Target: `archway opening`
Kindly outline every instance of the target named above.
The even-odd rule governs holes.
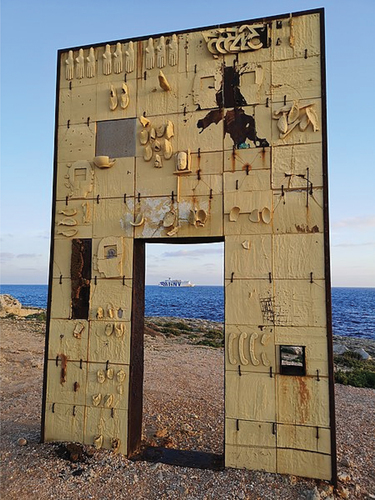
[[[147,243],[145,266],[144,360],[142,430],[141,455],[143,459],[179,465],[207,468],[222,468],[224,463],[224,242],[202,242],[204,243],[162,244]]]

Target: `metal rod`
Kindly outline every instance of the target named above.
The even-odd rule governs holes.
[[[239,376],[242,376],[241,367],[242,366],[238,365],[238,370]]]
[[[306,194],[307,192],[306,199],[306,207],[310,206],[309,205],[309,168],[307,168],[306,179]]]

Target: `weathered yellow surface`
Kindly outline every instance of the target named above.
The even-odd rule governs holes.
[[[56,360],[56,357],[62,353],[69,353],[69,359],[77,361],[86,359],[88,350],[89,326],[89,322],[85,320],[64,320],[52,319],[50,323],[48,354],[48,358],[51,360]]]
[[[243,468],[259,470],[263,470],[269,472],[276,472],[276,449],[272,448],[243,446],[227,444],[225,446],[226,451],[225,456],[225,466],[242,469]]]
[[[269,279],[269,274],[273,269],[272,240],[272,235],[264,235],[242,234],[243,235],[227,236],[225,243],[225,279],[230,280],[232,271],[235,278],[252,278]],[[231,224],[235,225],[238,222],[229,222],[228,225]]]
[[[329,397],[328,382],[327,378],[320,377],[319,381],[314,377],[299,377],[283,375],[276,375],[276,382],[277,412],[277,421],[283,423],[288,423],[296,425],[313,425],[327,427],[330,425],[329,416]]]
[[[246,172],[247,166],[249,173],[255,170],[265,170],[270,169],[271,164],[270,155],[270,148],[257,148],[255,149],[249,149],[225,151],[224,158],[224,171],[237,172],[237,171]]]
[[[131,313],[132,280],[128,279],[114,279],[110,280],[97,278],[97,284],[91,281],[90,294],[91,292],[90,303],[90,320],[99,319],[104,322],[109,321],[130,321]],[[99,308],[101,308],[104,316],[100,318]]]
[[[196,133],[200,130],[197,127],[198,120],[203,119],[207,113],[207,109],[206,111],[197,111],[186,114],[186,116],[180,114],[174,119],[176,136],[174,139],[178,151],[185,151],[190,148],[193,151],[200,149],[202,153],[207,152],[218,152],[223,150],[223,122],[215,123],[211,124],[202,134]]]
[[[234,274],[234,281],[225,279],[225,291],[226,295],[225,304],[225,312],[226,324],[237,325],[269,325],[273,324],[275,312],[273,297],[273,287],[269,280],[252,280],[236,279]]]
[[[277,472],[283,474],[290,474],[314,478],[318,477],[322,479],[330,480],[332,476],[331,467],[331,460],[330,455],[290,449],[277,449]]]
[[[243,325],[226,325],[225,334],[225,362],[226,370],[232,370],[238,372],[254,372],[270,373],[270,367],[275,373],[276,367],[274,335],[274,327],[255,326],[251,327]]]
[[[84,442],[84,433],[85,417],[86,407],[79,405],[74,405],[62,404],[58,402],[52,402],[48,401],[46,405],[45,420],[45,433],[44,437],[45,441],[63,441]]]
[[[58,353],[55,360],[48,361],[48,370],[49,376],[47,386],[47,401],[72,405],[84,405],[86,397],[86,389],[87,367],[87,363],[82,363],[82,369],[79,361],[70,361],[69,358],[65,361],[63,357],[64,353]]]
[[[324,280],[317,280],[312,283],[308,279],[302,280],[288,280],[287,282],[277,279],[274,283],[274,297],[275,311],[277,324],[295,326],[305,326],[326,327],[325,295]]]
[[[52,281],[52,296],[50,308],[51,314],[51,319],[71,319],[71,280],[67,278],[62,279],[61,284],[59,279],[55,278]]]
[[[324,279],[324,238],[322,233],[299,234],[293,234],[273,235],[274,275],[275,279],[293,279],[310,280],[312,275],[312,280],[320,280]]]
[[[124,454],[127,454],[127,426],[128,414],[126,410],[113,409],[113,411],[109,408],[98,408],[88,407],[86,410],[86,418],[84,438],[84,443],[90,445],[95,445],[100,448],[113,449],[112,440],[116,439],[119,440],[119,447],[117,451]]]
[[[320,68],[320,58],[318,55],[313,57],[292,59],[287,61],[276,61],[272,63],[272,74],[273,102],[283,102],[284,95],[291,96],[296,99],[312,99],[319,98],[321,93]],[[299,89],[297,92],[292,89]]]
[[[94,407],[102,409],[110,408],[123,409],[128,409],[128,403],[129,368],[128,365],[102,362],[102,363],[90,363],[88,365],[86,400],[87,407]]]
[[[315,328],[311,327],[293,327],[275,326],[275,338],[276,348],[280,345],[284,345],[305,346],[306,360],[306,376],[317,377],[317,370],[319,370],[319,376],[328,377],[328,364],[329,366],[327,343],[324,335],[325,331],[325,328],[319,327]],[[279,357],[277,354],[276,359],[279,373]]]
[[[105,362],[109,360],[113,363],[124,363],[129,364],[130,360],[130,340],[131,326],[130,322],[107,319],[107,320],[90,321],[90,333],[88,359],[91,362]]]
[[[323,179],[321,166],[320,166],[322,154],[322,143],[305,144],[279,147],[273,149],[272,160],[272,188],[280,190],[283,185],[286,192],[289,189],[302,189],[306,190],[307,186],[307,176],[315,188],[323,186]]]
[[[307,207],[307,196],[306,191],[297,191],[285,192],[283,197],[281,191],[274,191],[273,200],[274,211],[273,218],[273,226],[275,234],[296,233],[310,233],[323,232],[323,191],[318,188],[313,190],[313,195],[308,198],[309,202]]]
[[[225,404],[227,418],[237,418],[245,420],[251,420],[267,422],[272,422],[276,421],[276,407],[275,392],[276,388],[275,377],[271,378],[268,373],[255,373],[245,372],[239,375],[240,372],[226,371]]]
[[[95,156],[95,123],[90,122],[89,126],[86,124],[75,124],[71,126],[63,125],[58,128],[59,140],[59,146],[57,154],[57,158],[58,162],[72,162],[79,160],[85,160],[90,159]]]
[[[134,202],[131,198],[124,203],[124,198],[118,198],[116,199],[100,199],[99,203],[95,202],[93,212],[93,234],[94,238],[101,238],[109,235],[114,236],[123,236],[132,237],[132,226],[128,223],[133,220],[133,206]]]
[[[330,442],[330,432],[329,428],[316,427],[312,427],[292,425],[278,424],[277,427],[277,444],[278,448],[288,448],[298,450],[306,450],[319,453],[329,454],[331,449]]]
[[[61,51],[60,58],[55,186],[51,316],[46,379],[45,439],[76,441],[127,453],[129,394],[129,370],[134,362],[130,353],[133,288],[133,256],[134,239],[218,238],[225,241],[225,464],[231,466],[331,479],[328,335],[327,327],[324,205],[324,119],[320,38],[321,13],[316,12],[259,22],[244,21],[235,25],[112,43],[90,48]],[[281,375],[280,346],[305,347],[305,376]],[[75,239],[87,240],[75,246],[75,262],[71,263],[72,243]],[[82,319],[71,319],[72,315],[86,316]]]
[[[110,168],[103,168],[103,169],[95,167],[95,172],[93,196],[96,199],[98,195],[102,198],[113,197],[118,197],[123,198],[125,193],[128,199],[134,197],[134,182],[135,160],[132,156],[128,158],[117,158],[115,164]]]
[[[242,420],[238,420],[227,418],[225,424],[225,443],[231,445],[255,447],[259,447],[276,448],[276,433],[273,432],[274,427],[272,422],[258,422]]]

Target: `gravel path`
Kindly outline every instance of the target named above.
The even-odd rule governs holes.
[[[268,499],[375,498],[374,438],[375,434],[375,391],[336,385],[338,468],[340,474],[339,493],[332,493],[327,483],[268,473],[230,469],[217,471],[174,466],[142,461],[130,461],[109,451],[82,447],[82,460],[75,462],[66,459],[66,449],[60,444],[39,444],[44,337],[44,324],[36,321],[2,319],[0,323],[1,330],[0,379],[1,421],[1,484],[0,495],[2,499],[156,499]],[[190,345],[182,342],[182,338],[167,339],[160,335],[147,335],[145,359],[144,443],[182,449],[193,449],[221,453],[223,448],[223,350]],[[24,446],[18,443],[20,437],[28,441]]]

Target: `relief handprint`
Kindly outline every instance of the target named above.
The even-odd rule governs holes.
[[[150,70],[154,68],[155,64],[155,52],[154,50],[153,39],[151,38],[148,39],[148,44],[145,50],[146,52],[146,62],[145,60],[146,69]]]
[[[125,69],[126,73],[130,73],[134,71],[134,65],[135,59],[134,50],[134,46],[132,41],[130,41],[128,45],[128,49],[125,52]]]
[[[169,63],[171,66],[175,66],[177,63],[177,56],[178,46],[177,39],[177,35],[174,34],[169,44]]]
[[[116,48],[116,49],[113,55],[114,59],[114,72],[117,74],[121,73],[123,68],[123,56],[122,52],[121,43],[117,43]]]
[[[103,73],[104,75],[108,75],[112,73],[112,56],[109,43],[108,45],[107,43],[103,57]]]
[[[161,35],[159,42],[159,43],[156,48],[157,52],[157,66],[158,68],[162,68],[165,66],[166,62],[166,50],[165,37]]]
[[[84,78],[84,59],[85,61],[82,47],[79,51],[78,57],[76,59],[76,76],[79,80],[80,79]]]
[[[95,56],[95,52],[93,47],[91,47],[89,51],[89,54],[87,58],[86,57],[87,62],[86,73],[88,78],[93,78],[95,75],[95,61],[96,63]]]
[[[74,76],[74,61],[73,52],[71,49],[68,54],[68,58],[65,61],[65,66],[66,64],[65,70],[65,74],[66,80],[72,80]]]

